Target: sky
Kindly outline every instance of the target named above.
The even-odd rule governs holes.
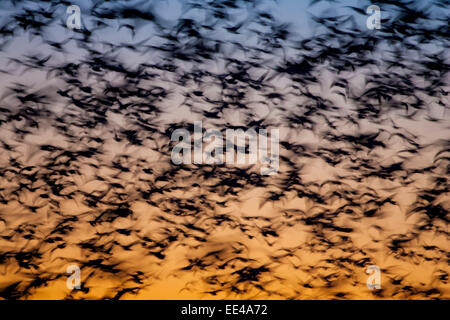
[[[165,40],[151,22],[137,21],[100,20],[110,26],[97,31],[84,43],[81,35],[65,27],[65,5],[56,7],[56,20],[36,36],[19,29],[11,39],[5,37],[0,52],[1,105],[0,136],[3,143],[0,160],[0,291],[13,285],[18,297],[26,299],[112,298],[125,289],[132,290],[119,296],[128,299],[327,299],[339,297],[354,299],[449,297],[448,276],[448,183],[449,99],[441,93],[449,89],[448,71],[444,71],[438,93],[418,89],[435,77],[435,70],[421,75],[422,61],[435,61],[427,55],[443,51],[444,61],[450,61],[442,46],[445,39],[407,51],[404,43],[384,42],[373,52],[364,51],[365,39],[384,35],[382,30],[367,30],[364,16],[349,7],[367,9],[367,1],[320,1],[310,7],[307,1],[279,0],[265,4],[258,10],[272,13],[281,24],[291,24],[292,37],[277,50],[261,44],[255,34],[265,28],[255,23],[244,26],[238,34],[229,34],[220,22],[205,33],[223,46],[221,51],[209,59],[200,59],[193,53],[188,61],[177,60],[165,46],[179,44],[189,53],[192,38],[177,30],[178,41]],[[280,171],[277,176],[262,178],[245,166],[174,166],[167,155],[172,145],[164,134],[169,127],[188,127],[196,120],[203,120],[206,127],[225,128],[248,125],[251,119],[280,130],[282,147]],[[137,10],[153,6],[167,33],[175,28],[186,1],[168,0],[136,3]],[[349,23],[337,26],[350,33],[350,45],[344,36],[328,34],[327,28],[311,19],[343,14],[355,17],[354,31]],[[72,264],[81,266],[82,282],[90,291],[70,291],[66,286],[66,267]],[[301,82],[282,68],[312,60],[314,80]],[[382,268],[382,292],[367,289],[365,268],[372,264]],[[71,1],[81,7],[83,26],[93,31],[92,1]],[[433,9],[433,16],[419,30],[441,25],[449,10]],[[388,99],[364,98],[368,90],[398,88]],[[13,26],[11,18],[19,9],[3,3],[1,26]],[[253,10],[238,13],[229,11],[233,24],[257,16]],[[43,102],[20,102],[21,89],[43,96]],[[184,17],[208,26],[212,21],[193,11]],[[335,58],[332,51],[318,59],[318,52],[338,43],[342,51]],[[61,71],[60,67],[71,63],[80,65],[75,77]],[[431,206],[444,210],[442,215],[426,225]],[[401,61],[408,68],[388,67],[399,49]],[[344,61],[357,66],[340,72],[331,64]],[[416,85],[411,95],[399,91],[410,79]],[[382,19],[391,18],[392,7],[380,4]],[[50,41],[64,42],[62,53],[50,48]],[[311,50],[299,49],[299,43],[308,37]],[[207,115],[222,105],[227,105],[216,118]],[[47,278],[46,286],[31,286],[33,280]],[[123,66],[129,73],[108,70],[107,66]],[[161,65],[178,67],[176,73],[156,68]],[[135,36],[121,23],[132,23],[137,29]],[[362,45],[361,52],[348,53],[351,45]],[[41,68],[33,64],[33,57],[46,60]],[[365,59],[376,61],[360,68],[356,63]],[[414,108],[415,96],[420,97],[425,106]],[[34,2],[26,3],[31,13],[39,6]],[[265,85],[259,89],[250,83],[259,79]],[[379,114],[369,113],[370,107],[378,108]],[[238,71],[247,71],[242,82]],[[107,97],[113,97],[112,103],[105,107]],[[407,242],[398,250],[393,244]],[[422,40],[411,35],[410,43]],[[428,2],[422,1],[417,6],[425,8]],[[129,74],[142,70],[138,77]],[[251,272],[260,272],[253,280]]]

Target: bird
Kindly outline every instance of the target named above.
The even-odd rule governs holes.
[[[449,140],[448,111],[448,20],[442,8],[446,1],[435,1],[423,7],[418,0],[391,0],[383,3],[392,15],[381,20],[381,30],[367,30],[358,25],[357,15],[367,15],[365,7],[323,0],[321,13],[311,0],[310,33],[296,33],[292,23],[267,1],[188,1],[170,17],[162,13],[164,3],[95,1],[88,13],[91,23],[78,30],[68,30],[58,13],[59,7],[70,4],[64,1],[37,1],[35,9],[13,0],[5,0],[12,13],[0,26],[3,85],[1,89],[0,126],[0,274],[14,280],[0,284],[1,299],[37,298],[48,290],[62,299],[85,298],[112,299],[157,297],[157,287],[174,276],[180,284],[173,298],[189,293],[208,298],[278,298],[283,299],[448,298],[447,245],[449,216],[448,189]],[[257,163],[172,163],[173,134],[182,128],[190,140],[195,133],[194,121],[202,121],[205,129],[255,131],[260,135],[279,128],[279,167],[275,175],[262,175]],[[361,275],[369,265],[379,265],[384,278],[383,289],[369,291]],[[80,266],[82,288],[70,291],[59,284],[67,278],[66,263]],[[228,139],[223,140],[234,151],[249,155],[251,147]],[[15,45],[26,33],[32,46]],[[395,268],[417,270],[403,276]]]

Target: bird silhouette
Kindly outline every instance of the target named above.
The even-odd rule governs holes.
[[[448,124],[448,20],[445,0],[424,4],[411,0],[392,0],[379,3],[391,15],[381,20],[382,29],[370,30],[358,22],[366,14],[366,7],[327,1],[310,1],[310,33],[297,33],[291,20],[276,13],[282,4],[267,0],[199,1],[182,2],[181,9],[168,17],[164,3],[94,1],[82,8],[83,27],[69,30],[58,12],[70,2],[49,0],[30,3],[4,0],[11,13],[0,21],[0,58],[2,78],[0,112],[0,274],[0,299],[38,298],[48,290],[65,299],[112,299],[150,297],[174,277],[180,283],[173,297],[239,298],[320,299],[390,298],[409,299],[448,299],[448,255],[450,128]],[[260,163],[184,163],[176,166],[171,160],[172,136],[176,129],[184,129],[194,136],[194,121],[203,121],[203,130],[216,129],[235,153],[250,154],[250,146],[241,147],[226,136],[227,130],[255,130],[261,139],[263,130],[280,129],[278,170],[275,175],[260,175]],[[379,265],[387,280],[382,289],[368,291],[363,273],[369,265]],[[82,288],[71,290],[56,284],[65,281],[67,264],[79,265],[82,276]],[[24,35],[30,38],[29,44],[18,44]]]

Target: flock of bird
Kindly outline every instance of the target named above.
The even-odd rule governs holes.
[[[365,6],[356,7],[335,1],[311,1],[311,32],[305,35],[273,12],[278,3],[264,0],[181,0],[179,10],[167,17],[162,11],[168,2],[81,0],[83,28],[71,30],[65,26],[65,8],[74,3],[53,0],[29,1],[8,0],[1,3],[2,16],[0,30],[0,297],[6,299],[56,298],[77,299],[161,298],[168,297],[247,299],[336,299],[373,298],[449,299],[450,139],[449,106],[449,1],[379,0],[383,13],[380,30],[368,30],[365,25]],[[262,176],[256,165],[172,164],[172,132],[178,128],[192,129],[194,120],[202,120],[205,128],[280,129],[280,169],[276,175]],[[66,266],[79,265],[83,281],[80,289],[66,289]],[[381,267],[381,289],[368,290],[365,270],[372,264]],[[317,6],[331,8],[315,14]]]

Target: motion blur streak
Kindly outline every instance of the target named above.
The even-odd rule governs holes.
[[[450,141],[449,110],[449,1],[377,1],[381,14],[380,29],[368,29],[366,8],[372,3],[363,1],[224,0],[110,1],[29,1],[7,0],[0,2],[0,78],[0,298],[9,299],[391,299],[449,299],[449,179]],[[170,158],[174,143],[170,135],[179,127],[193,133],[193,122],[202,121],[203,129],[234,130],[280,130],[278,174],[261,176],[259,164],[173,164]],[[370,290],[366,284],[368,266],[380,267],[381,288]],[[80,6],[81,28],[66,28],[68,6]],[[68,266],[80,266],[81,288],[67,289]]]

